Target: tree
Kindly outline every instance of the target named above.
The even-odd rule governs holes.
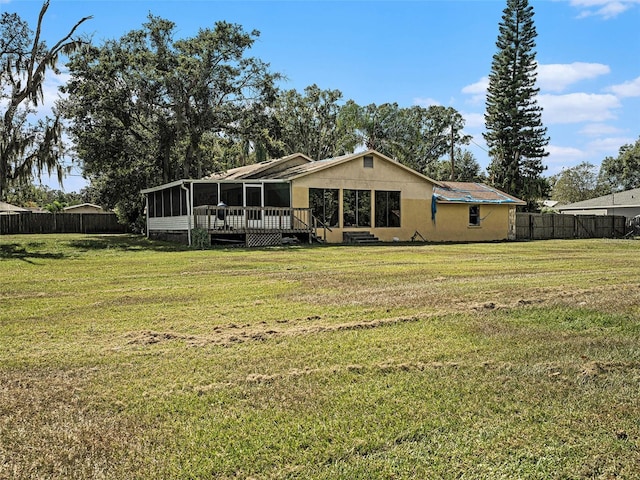
[[[454,177],[451,179],[451,159],[439,160],[432,171],[426,174],[435,180],[444,181],[473,182],[483,182],[487,180],[481,172],[481,167],[471,152],[457,147],[454,156]]]
[[[490,179],[494,186],[528,202],[528,209],[532,209],[536,201],[547,195],[548,183],[541,175],[545,168],[541,159],[548,155],[544,148],[550,143],[541,119],[542,108],[537,105],[536,97],[539,91],[536,87],[536,60],[535,43],[536,31],[533,19],[534,12],[527,0],[507,0],[499,30],[499,34],[496,44],[498,51],[493,57],[486,102],[486,133],[483,134],[489,148],[489,153],[492,158],[489,168]]]
[[[353,132],[353,147],[360,145],[368,149],[373,149],[391,157],[399,139],[400,123],[400,110],[397,103],[386,103],[381,105],[371,104],[364,106],[357,105],[353,100],[349,100],[340,111],[338,121],[349,131]]]
[[[433,105],[426,108],[415,106],[400,111],[401,127],[398,132],[400,137],[394,143],[392,155],[402,163],[424,174],[429,175],[437,169],[438,161],[442,156],[450,156],[451,149],[461,144],[468,144],[471,137],[462,133],[465,124],[463,116],[453,108]]]
[[[289,154],[300,151],[316,161],[352,152],[355,144],[353,132],[348,129],[344,122],[339,121],[338,116],[342,107],[338,103],[343,94],[338,90],[322,90],[315,84],[304,88],[304,96],[295,90],[285,91],[278,96],[275,108],[275,117],[278,123],[278,134],[282,143],[283,154]]]
[[[39,176],[43,170],[51,174],[56,171],[60,184],[65,173],[61,163],[64,154],[64,147],[62,139],[62,125],[59,115],[54,110],[54,118],[47,118],[32,122],[29,117],[43,101],[43,85],[47,71],[60,73],[57,66],[60,55],[67,55],[79,49],[85,42],[73,36],[78,27],[92,17],[86,17],[77,22],[66,35],[49,49],[41,38],[42,23],[50,2],[45,1],[40,11],[35,34],[29,28],[27,24],[17,14],[4,12],[0,18],[0,96],[5,110],[0,121],[0,198],[4,198],[8,185],[29,183],[33,178],[34,173]]]
[[[598,182],[601,194],[605,194],[618,192],[636,188],[640,188],[640,138],[633,144],[626,144],[620,147],[618,158],[607,157],[603,160],[598,178]]]
[[[587,162],[583,162],[578,165],[573,167],[564,169],[558,174],[551,177],[550,182],[552,189],[552,193],[551,198],[561,204],[568,204],[593,198],[598,196],[596,167],[592,164]]]
[[[416,106],[400,109],[396,103],[391,104],[387,103],[379,106],[372,104],[362,107],[349,100],[338,117],[355,133],[355,145],[363,145],[368,149],[374,149],[424,174],[430,174],[435,169],[438,159],[451,151],[451,144],[468,144],[470,137],[463,134],[464,119],[453,107],[431,106],[427,108]]]
[[[72,76],[65,89],[69,97],[60,105],[71,122],[70,132],[75,141],[77,155],[82,162],[84,175],[90,179],[101,204],[115,209],[127,223],[134,227],[141,226],[143,203],[139,193],[141,189],[183,178],[199,178],[226,167],[227,152],[246,153],[272,147],[268,128],[272,123],[269,112],[276,96],[275,81],[280,75],[270,73],[267,64],[246,54],[258,35],[257,30],[247,34],[240,25],[217,22],[214,28],[201,30],[192,38],[174,41],[175,23],[150,15],[147,23],[117,40],[109,40],[99,47],[92,47],[76,53],[68,65]]]

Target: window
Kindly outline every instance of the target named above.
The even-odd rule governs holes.
[[[330,227],[338,227],[339,209],[339,191],[336,189],[325,189],[309,188],[309,206],[312,210],[313,215],[327,226]]]
[[[215,206],[219,203],[218,196],[218,183],[194,183],[194,206],[198,206],[207,205]]]
[[[480,209],[479,205],[473,205],[469,207],[469,225],[472,226],[480,226]]]
[[[343,190],[343,227],[371,227],[371,192],[367,190]]]
[[[375,191],[375,227],[400,227],[400,192],[396,191]]]
[[[370,156],[368,155],[363,157],[363,167],[366,168],[373,168],[373,156]]]
[[[265,183],[264,188],[265,206],[274,207],[290,207],[290,200],[289,183]]]

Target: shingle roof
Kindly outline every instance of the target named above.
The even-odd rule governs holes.
[[[471,182],[440,182],[442,186],[434,186],[434,196],[437,202],[442,203],[470,203],[493,204],[502,204],[525,205],[526,202],[505,193],[499,190],[484,184]]]
[[[277,173],[287,169],[286,164],[296,160],[302,163],[312,162],[311,158],[299,153],[295,153],[281,158],[269,160],[255,164],[248,165],[230,169],[225,172],[219,172],[212,174],[204,179],[219,180],[227,180],[257,178],[269,178],[269,176],[276,175]]]
[[[555,207],[559,209],[582,209],[597,208],[615,206],[621,206],[640,207],[640,187],[622,192],[614,193],[595,198],[569,204]]]

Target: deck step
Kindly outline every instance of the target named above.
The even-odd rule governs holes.
[[[362,245],[371,244],[376,244],[381,242],[378,238],[369,232],[343,232],[343,243],[356,244]]]

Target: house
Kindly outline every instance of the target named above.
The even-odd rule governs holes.
[[[29,213],[30,212],[28,209],[20,207],[10,204],[6,202],[0,201],[0,215],[9,215]]]
[[[249,246],[280,244],[283,238],[297,238],[304,241],[318,239],[328,243],[383,241],[489,241],[515,238],[515,208],[524,202],[484,185],[474,183],[438,182],[413,170],[374,150],[317,161],[299,153],[251,165],[236,168],[198,180],[181,180],[141,191],[146,198],[148,237],[191,243],[192,228],[205,228],[214,242],[242,242]]]
[[[110,213],[105,211],[102,207],[94,204],[88,203],[81,203],[83,204],[68,206],[63,208],[63,212],[66,213]]]
[[[640,187],[622,192],[614,193],[595,198],[566,205],[560,205],[554,208],[563,214],[578,215],[617,215],[626,217],[627,221],[640,214]]]

